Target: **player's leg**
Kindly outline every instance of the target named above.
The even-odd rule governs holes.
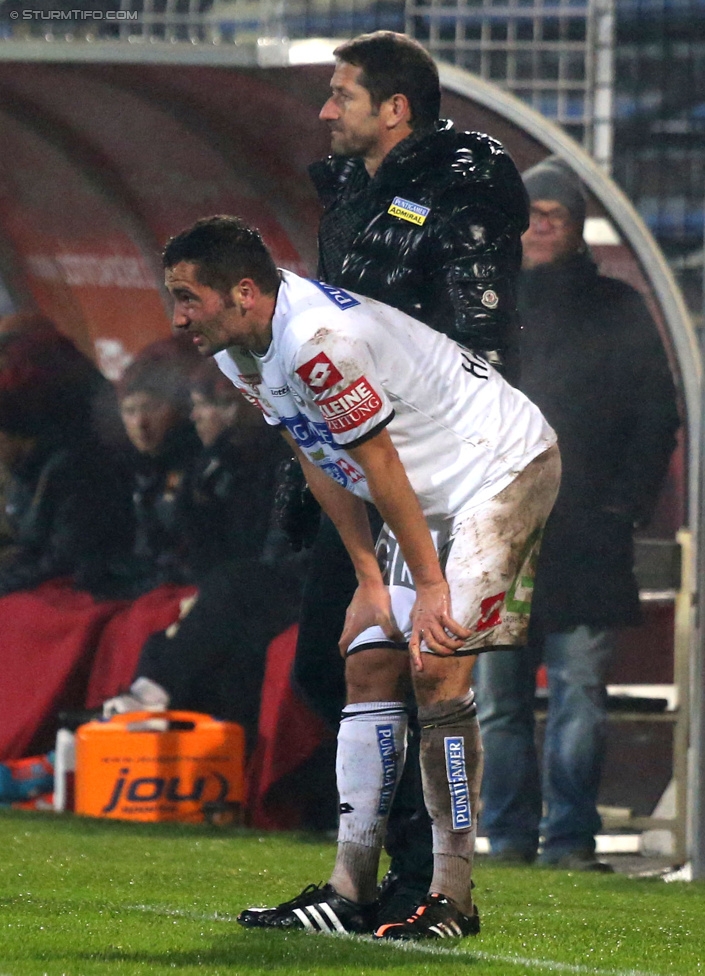
[[[247,909],[238,916],[238,921],[246,927],[296,929],[326,933],[347,932],[364,933],[374,931],[376,919],[376,894],[378,865],[389,810],[404,762],[407,715],[404,700],[408,683],[408,656],[405,648],[383,647],[368,642],[363,649],[349,655],[346,664],[349,704],[344,708],[339,730],[336,770],[341,804],[338,850],[330,882],[321,887],[310,885],[297,897],[272,909]]]
[[[340,805],[340,820],[336,861],[330,883],[338,893],[356,903],[369,904],[376,899],[378,865],[389,812],[404,764],[408,716],[405,703],[409,688],[407,655],[405,650],[373,646],[349,654],[346,661],[346,674],[348,703],[343,710],[338,739],[336,770]]]
[[[470,687],[475,651],[526,643],[535,559],[542,529],[557,492],[560,462],[555,450],[534,461],[506,490],[453,526],[446,557],[445,573],[450,588],[453,616],[473,632],[462,650],[450,657],[424,653],[424,671],[413,675],[422,732],[421,765],[426,805],[433,823],[434,873],[429,894],[412,919],[377,929],[379,938],[443,938],[479,932],[479,921],[471,899],[471,876],[482,765],[482,751],[473,692]]]

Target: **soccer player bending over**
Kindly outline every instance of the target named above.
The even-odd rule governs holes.
[[[283,434],[297,453],[313,493],[337,527],[359,579],[339,644],[346,661],[347,701],[338,736],[337,777],[340,800],[340,823],[336,863],[328,885],[307,887],[299,896],[275,908],[243,910],[238,919],[244,926],[374,934],[379,939],[449,938],[478,933],[479,917],[471,895],[471,874],[483,758],[470,680],[475,654],[526,644],[535,563],[542,531],[559,486],[560,462],[555,435],[538,409],[476,354],[403,313],[381,303],[277,269],[259,234],[234,216],[202,219],[167,243],[163,257],[167,287],[174,299],[174,329],[190,334],[201,355],[214,355],[220,368]],[[433,823],[434,871],[429,893],[412,917],[376,927],[375,906],[378,865],[388,812],[404,762],[409,681],[415,691],[422,734],[421,759],[424,799]],[[364,502],[373,502],[386,522],[374,546]]]

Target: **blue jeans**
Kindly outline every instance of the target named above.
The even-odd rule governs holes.
[[[539,646],[482,653],[473,672],[485,757],[485,767],[482,794],[481,828],[487,833],[492,853],[516,852],[530,858],[536,854],[540,835],[544,837],[542,859],[551,862],[572,851],[593,851],[601,822],[596,807],[606,736],[606,674],[616,644],[616,631],[580,626],[571,631],[546,635]],[[534,701],[536,669],[542,659],[547,667],[549,702],[543,754],[543,772],[540,777],[534,734]]]

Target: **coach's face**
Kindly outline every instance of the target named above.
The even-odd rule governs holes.
[[[384,126],[379,110],[373,107],[369,91],[358,82],[363,69],[343,62],[338,62],[331,80],[331,94],[320,112],[320,119],[328,123],[331,136],[331,152],[337,155],[356,157],[364,157],[373,154],[383,136]]]
[[[190,262],[181,262],[165,271],[165,284],[174,300],[172,323],[174,330],[190,335],[196,348],[203,357],[210,356],[232,345],[239,344],[243,338],[243,310],[231,293],[226,295],[199,282],[197,276],[198,266]]]

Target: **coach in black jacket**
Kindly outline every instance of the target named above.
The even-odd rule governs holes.
[[[506,860],[531,861],[536,855],[540,832],[544,838],[541,860],[548,865],[589,870],[609,870],[609,865],[595,859],[595,834],[601,827],[596,805],[605,739],[605,682],[618,628],[639,622],[638,588],[633,572],[632,527],[649,523],[674,445],[678,419],[674,388],[662,342],[642,298],[626,283],[600,275],[582,239],[586,203],[579,183],[559,160],[549,159],[523,174],[531,200],[531,225],[524,237],[524,268],[519,280],[519,306],[522,322],[520,387],[540,408],[558,434],[563,466],[561,489],[546,528],[538,564],[528,649],[483,656],[474,672],[485,753],[482,824],[488,833],[493,854]],[[534,743],[533,710],[536,665],[541,658],[547,663],[549,703],[541,786]]]
[[[319,115],[330,126],[332,155],[309,169],[325,209],[319,232],[319,279],[388,303],[483,354],[500,367],[514,364],[516,358],[515,315],[515,280],[521,261],[520,237],[528,222],[528,203],[520,176],[503,146],[485,134],[458,132],[450,122],[439,121],[440,89],[435,63],[419,44],[402,35],[379,31],[344,44],[336,50],[337,64],[331,83],[331,95]],[[356,586],[351,564],[332,524],[324,518],[312,552],[305,589],[295,675],[312,706],[337,727],[345,697],[343,666],[337,648],[346,610]],[[390,817],[386,848],[393,858],[378,921],[408,917],[428,890],[432,867],[430,823],[421,798],[417,743],[411,723],[406,767]]]

